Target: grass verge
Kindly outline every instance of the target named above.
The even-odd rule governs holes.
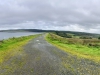
[[[75,55],[80,58],[84,58],[92,60],[98,63],[100,63],[100,48],[90,47],[85,46],[77,44],[67,44],[66,42],[66,44],[62,42],[61,43],[61,39],[63,39],[64,41],[64,39],[60,37],[56,35],[52,35],[48,34],[46,36],[46,40],[57,47],[64,51],[72,54]],[[67,40],[65,40],[65,41],[66,41]]]
[[[8,40],[4,40],[0,41],[0,64],[1,64],[5,61],[6,61],[11,57],[19,53],[19,51],[22,51],[22,46],[24,46],[27,42],[36,37],[40,35],[38,34],[39,35],[34,35],[26,36],[15,38],[15,37],[7,39]]]

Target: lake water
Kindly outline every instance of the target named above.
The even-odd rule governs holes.
[[[0,40],[6,39],[14,37],[18,37],[31,35],[39,34],[41,33],[31,32],[0,32]]]

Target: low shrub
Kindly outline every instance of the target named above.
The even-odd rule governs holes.
[[[100,40],[96,39],[86,39],[72,38],[65,38],[52,33],[51,34],[50,32],[49,37],[52,41],[57,41],[61,42],[65,44],[78,44],[92,47],[99,47],[100,45],[99,46]]]

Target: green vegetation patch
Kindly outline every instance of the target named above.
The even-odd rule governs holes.
[[[57,35],[50,33],[49,35],[48,33],[46,37],[47,41],[48,41],[56,46],[62,50],[65,50],[63,51],[68,52],[74,55],[77,55],[79,57],[90,59],[97,62],[100,62],[100,46],[96,46],[94,45],[95,46],[90,46],[90,42],[91,43],[89,40],[85,40],[85,44],[83,44],[84,41],[80,39],[76,39],[72,38],[71,39],[67,38],[69,39],[61,37]],[[98,40],[94,41],[94,39],[91,39],[92,43],[94,42],[95,44],[95,42],[99,44],[100,42],[100,41],[96,41]]]
[[[40,35],[39,34],[37,35],[33,35],[20,37],[15,38],[15,37],[7,39],[8,40],[1,40],[0,43],[0,64],[7,60],[11,57],[17,54],[21,51],[22,51],[22,46],[24,46],[27,42],[36,37]]]

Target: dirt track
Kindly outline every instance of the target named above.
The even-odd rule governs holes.
[[[70,54],[66,53],[61,50],[60,50],[47,42],[46,40],[45,42],[44,35],[41,36],[35,39],[30,41],[24,48],[23,52],[18,53],[17,55],[13,57],[9,60],[1,65],[0,68],[0,75],[100,75],[100,64],[97,64],[92,61],[85,59],[80,59],[75,56],[73,56]]]

